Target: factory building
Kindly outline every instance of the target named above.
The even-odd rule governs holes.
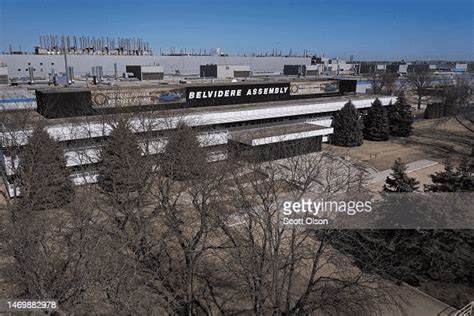
[[[223,65],[210,64],[206,65],[200,65],[200,78],[216,78],[220,79],[241,78],[245,78],[251,76],[250,66],[246,65]]]
[[[427,71],[435,73],[438,72],[446,72],[463,73],[468,71],[469,63],[459,62],[446,62],[441,61],[437,62],[389,62],[382,63],[374,62],[362,62],[357,64],[359,70],[355,73],[360,74],[387,73],[391,73],[405,75],[408,73],[411,73],[421,71]]]
[[[165,75],[200,75],[200,65],[214,64],[219,65],[237,65],[248,66],[243,71],[250,71],[254,74],[260,73],[267,74],[275,73],[280,74],[285,64],[311,64],[311,57],[276,57],[234,56],[195,56],[145,55],[141,56],[127,55],[82,55],[68,54],[67,59],[67,65],[73,67],[77,78],[92,75],[91,69],[96,66],[102,67],[104,77],[113,78],[117,76],[121,77],[125,73],[127,65],[158,65],[162,67]],[[9,79],[23,83],[29,81],[30,75],[29,67],[33,67],[33,77],[37,80],[48,80],[51,75],[55,74],[60,75],[65,73],[65,55],[5,54],[0,56],[0,63],[8,67]]]
[[[131,74],[133,78],[136,78],[141,81],[154,80],[161,80],[164,78],[164,74],[163,67],[159,66],[152,66],[132,65],[127,65],[126,68],[126,73]],[[130,78],[130,75],[126,76]]]
[[[316,76],[320,74],[320,65],[284,65],[283,74],[287,76]]]
[[[147,85],[112,87],[64,88],[46,88],[36,90],[37,110],[27,110],[31,120],[43,122],[48,133],[63,145],[67,165],[70,169],[73,181],[78,185],[97,181],[97,165],[100,161],[101,141],[108,136],[118,115],[127,118],[133,131],[138,134],[143,152],[150,155],[159,155],[166,144],[168,135],[181,121],[198,130],[199,140],[208,152],[210,161],[225,159],[230,155],[242,158],[276,159],[288,156],[321,150],[321,143],[328,140],[329,135],[333,133],[332,115],[350,101],[360,110],[370,107],[375,98],[356,94],[356,80],[340,80],[336,79],[314,80],[294,80],[248,81],[244,83]],[[11,118],[0,134],[1,149],[0,160],[5,185],[10,196],[19,194],[14,182],[15,171],[19,163],[17,152],[11,148],[26,145],[31,129],[24,126],[18,126],[14,117],[19,112],[7,111],[2,114]],[[392,97],[379,97],[384,105],[394,101]]]
[[[324,57],[312,57],[312,65],[317,67],[320,74],[331,75],[351,75],[355,73],[355,64],[341,59]]]
[[[0,85],[8,85],[9,81],[8,72],[8,68],[5,66],[0,66]]]

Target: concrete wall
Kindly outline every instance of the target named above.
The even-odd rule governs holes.
[[[218,65],[217,68],[217,78],[234,78],[234,71],[250,71],[250,66],[246,65]]]
[[[6,67],[0,67],[0,85],[7,85],[9,83],[8,80],[8,68]]]
[[[405,73],[407,73],[408,65],[409,64],[403,64],[399,65],[399,73],[407,74]]]

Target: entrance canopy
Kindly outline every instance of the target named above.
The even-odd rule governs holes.
[[[267,127],[243,130],[241,131],[234,131],[230,132],[228,138],[233,141],[250,146],[257,146],[288,141],[297,140],[319,136],[325,136],[333,133],[333,128],[307,123],[296,123],[294,124],[282,125]]]

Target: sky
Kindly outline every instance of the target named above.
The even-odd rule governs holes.
[[[228,54],[271,52],[275,48],[286,54],[290,52],[302,54],[305,49],[314,54],[348,59],[351,54],[357,60],[422,60],[435,59],[458,60],[474,60],[474,0],[275,0],[152,0],[78,0],[74,1],[60,0],[0,0],[0,51],[8,51],[10,43],[13,48],[31,52],[34,46],[39,44],[38,36],[44,34],[126,37],[140,37],[149,42],[155,53],[164,50],[185,48],[196,51],[218,47]]]

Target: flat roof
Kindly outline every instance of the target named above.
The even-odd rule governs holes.
[[[307,123],[294,123],[296,124],[291,124],[258,128],[249,129],[238,131],[230,131],[228,138],[231,140],[252,146],[256,146],[273,143],[320,136],[332,134],[334,128]]]
[[[89,89],[92,91],[100,90],[143,89],[176,89],[190,87],[198,87],[211,85],[217,87],[223,86],[261,84],[281,83],[302,82],[315,82],[336,80],[357,80],[355,79],[342,79],[330,77],[321,77],[311,78],[299,77],[277,76],[262,76],[258,77],[249,77],[245,79],[234,79],[234,81],[227,79],[214,79],[195,77],[197,78],[185,78],[165,79],[154,82],[132,81],[116,81],[114,85],[92,85],[86,86],[80,81],[76,82],[72,87],[55,87],[40,85],[39,84],[37,90],[57,91],[64,91],[76,89]],[[160,66],[141,66],[144,67],[162,67]],[[235,65],[238,66],[246,66],[244,65]]]
[[[85,87],[42,87],[40,88],[34,89],[42,93],[64,93],[83,92],[88,92],[91,90]]]
[[[329,97],[325,97],[310,99],[288,100],[265,102],[228,105],[174,109],[155,110],[107,114],[102,114],[90,116],[71,117],[65,118],[46,119],[34,110],[29,110],[7,111],[2,112],[2,117],[8,116],[8,119],[1,119],[0,123],[8,123],[4,125],[11,129],[24,127],[26,122],[25,118],[29,117],[35,120],[42,120],[47,125],[69,124],[92,123],[96,122],[113,121],[120,117],[121,118],[129,119],[148,116],[157,118],[164,117],[162,118],[177,116],[197,115],[219,113],[225,113],[250,110],[267,109],[274,107],[292,107],[316,104],[322,104],[336,102],[342,102],[362,100],[369,100],[387,97],[380,95],[373,95],[358,94],[350,95]],[[129,109],[134,107],[126,107]]]
[[[131,118],[141,116],[145,116],[149,114],[155,117],[167,117],[175,115],[180,115],[199,114],[221,112],[229,112],[256,109],[264,109],[279,106],[296,106],[314,104],[321,104],[335,102],[346,102],[350,100],[359,100],[381,98],[386,96],[349,95],[344,96],[324,97],[311,99],[285,100],[265,102],[236,104],[226,105],[221,105],[202,107],[196,107],[176,109],[150,110],[151,111],[109,114],[90,116],[65,118],[47,119],[47,122],[56,123],[72,123],[79,120],[80,121],[85,120],[89,122],[96,121],[102,121],[106,118],[122,117]]]

